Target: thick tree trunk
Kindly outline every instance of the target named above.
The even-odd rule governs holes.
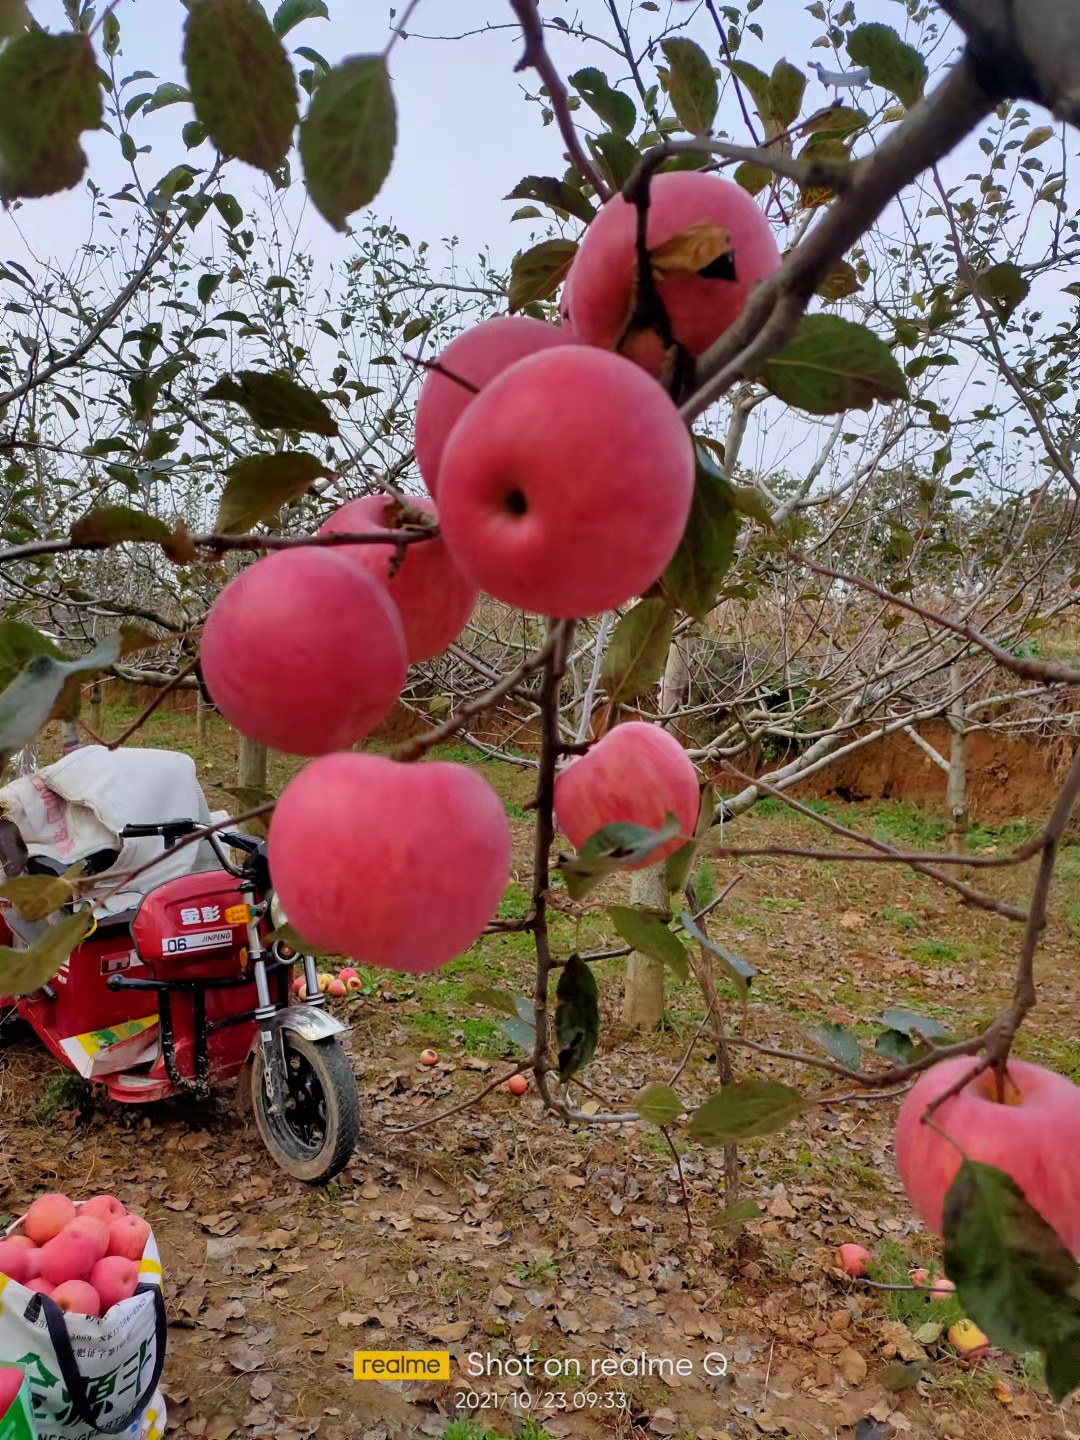
[[[628,958],[622,1018],[627,1027],[642,1031],[652,1031],[660,1025],[664,1014],[664,966],[650,957],[634,951]],[[662,864],[634,872],[631,879],[631,905],[666,913],[670,905],[664,868]]]
[[[670,645],[660,691],[659,706],[661,713],[666,714],[679,708],[687,699],[690,680],[690,673],[684,654],[677,641],[673,641]]]
[[[248,736],[240,735],[239,744],[238,782],[240,786],[266,790],[268,779],[268,757],[266,747],[252,740]]]
[[[968,819],[966,784],[968,734],[965,719],[964,697],[957,694],[961,683],[958,665],[950,669],[950,687],[955,697],[950,705],[949,718],[951,738],[947,787],[947,831],[951,847],[957,852],[965,850],[967,845]]]

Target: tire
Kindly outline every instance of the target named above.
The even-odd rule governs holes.
[[[313,1042],[289,1030],[281,1031],[289,1090],[285,1115],[275,1118],[268,1113],[263,1078],[262,1050],[257,1046],[251,1070],[251,1104],[260,1137],[276,1163],[293,1177],[312,1184],[326,1183],[340,1172],[355,1151],[359,1136],[359,1099],[354,1072],[348,1058],[336,1038]]]

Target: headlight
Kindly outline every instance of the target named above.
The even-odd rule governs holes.
[[[271,899],[270,908],[270,916],[273,928],[277,930],[288,923],[286,914],[275,891]]]

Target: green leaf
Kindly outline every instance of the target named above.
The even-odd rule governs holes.
[[[660,918],[644,910],[622,905],[609,907],[607,913],[620,936],[637,951],[670,968],[682,983],[689,978],[689,966],[685,947]]]
[[[1043,125],[1033,127],[1026,137],[1021,147],[1021,154],[1029,153],[1043,144],[1054,136],[1056,132],[1053,126]]]
[[[232,194],[222,193],[214,197],[213,203],[230,229],[234,229],[243,219],[243,209]]]
[[[703,619],[715,606],[719,590],[735,559],[739,517],[732,503],[731,487],[706,451],[699,446],[696,450],[697,463],[693,501],[685,532],[673,557],[659,582],[670,605],[697,619]]]
[[[676,1092],[670,1087],[661,1083],[653,1083],[642,1089],[637,1095],[632,1103],[632,1107],[640,1117],[650,1123],[660,1126],[669,1125],[685,1112],[686,1108]]]
[[[754,101],[759,116],[767,125],[772,117],[769,102],[769,91],[770,77],[749,62],[741,60],[733,60],[728,64],[728,68],[741,84],[745,86]]]
[[[930,1040],[940,1040],[947,1037],[947,1030],[937,1021],[929,1017],[905,1009],[893,1008],[885,1011],[881,1018],[883,1024],[905,1035],[919,1037]]]
[[[184,86],[171,82],[163,82],[156,90],[145,105],[144,114],[148,114],[176,103],[187,102],[191,100],[191,92]]]
[[[616,135],[626,138],[633,130],[637,117],[635,105],[629,96],[611,86],[603,72],[589,66],[569,76],[569,82],[585,102]]]
[[[661,48],[670,68],[667,83],[669,97],[679,121],[688,132],[697,135],[707,135],[711,130],[718,106],[718,88],[713,66],[706,53],[694,41],[684,38],[672,38],[664,41]]]
[[[807,1109],[807,1103],[799,1092],[779,1082],[756,1080],[731,1083],[693,1110],[688,1127],[689,1136],[706,1145],[726,1145],[779,1132]]]
[[[612,706],[632,700],[645,691],[663,672],[673,632],[674,615],[664,599],[648,599],[640,601],[620,619],[611,635],[601,668],[601,681]]]
[[[864,326],[831,314],[804,315],[795,338],[765,364],[760,375],[766,387],[783,402],[814,414],[834,414],[850,408],[869,409],[875,400],[887,402],[908,397],[907,383],[892,351],[880,337]]]
[[[235,377],[223,377],[203,395],[203,399],[233,401],[241,404],[256,424],[267,429],[284,429],[315,433],[333,438],[339,434],[338,426],[322,399],[311,390],[283,374],[244,370],[236,373]]]
[[[1009,320],[1016,309],[1026,298],[1030,289],[1030,283],[1014,263],[1002,262],[989,267],[975,276],[974,286],[978,294],[989,302],[1003,324]]]
[[[603,827],[587,840],[575,856],[561,856],[558,868],[564,878],[570,897],[576,901],[581,900],[607,875],[646,860],[657,850],[679,834],[680,826],[676,816],[668,814],[663,827],[656,831],[630,823],[618,823]]]
[[[83,176],[87,161],[78,139],[84,131],[102,128],[102,105],[99,73],[92,45],[86,35],[75,33],[52,35],[34,28],[7,42],[0,54],[0,199],[6,202],[19,198],[36,198],[72,188]]]
[[[596,213],[585,195],[573,186],[555,177],[529,175],[520,181],[504,199],[525,199],[536,200],[566,214],[571,215],[589,224]]]
[[[55,976],[74,949],[93,927],[93,915],[88,909],[52,923],[29,949],[23,951],[0,946],[0,991],[6,995],[29,995],[37,991]]]
[[[19,875],[0,884],[0,896],[11,902],[25,920],[35,922],[46,918],[69,903],[75,892],[71,879],[64,876],[34,875]]]
[[[59,660],[63,659],[61,652],[52,640],[30,625],[20,621],[2,621],[0,625],[0,687],[6,687],[33,657],[44,654]]]
[[[668,891],[672,894],[680,893],[685,889],[701,839],[713,825],[716,795],[714,783],[706,782],[701,791],[698,819],[694,837],[665,860],[665,875]]]
[[[79,546],[106,547],[133,540],[165,541],[170,537],[171,532],[168,526],[157,517],[124,505],[94,507],[73,524],[70,537]]]
[[[586,137],[589,149],[614,187],[621,190],[634,172],[642,157],[637,148],[626,139],[611,132],[604,132],[595,137]]]
[[[750,985],[758,972],[748,961],[728,951],[711,940],[698,925],[689,911],[683,909],[680,913],[680,920],[687,933],[691,936],[711,954],[719,960],[727,976],[736,989],[741,999],[745,1002],[748,997]]]
[[[104,668],[115,663],[119,655],[119,637],[114,635],[101,642],[88,654],[76,660],[59,660],[47,653],[36,654],[0,695],[0,768],[17,751],[30,742],[49,719],[69,677],[86,671]]]
[[[578,248],[576,242],[557,238],[546,240],[516,256],[512,262],[508,297],[510,313],[515,313],[535,302],[551,298],[565,279]]]
[[[235,156],[272,176],[280,169],[289,151],[298,117],[297,86],[289,59],[262,8],[250,0],[193,0],[187,23],[183,56],[196,115],[223,156]]]
[[[817,287],[815,293],[831,304],[858,292],[861,288],[857,273],[849,262],[840,261],[834,269]]]
[[[195,120],[186,123],[182,130],[182,139],[187,149],[194,148],[203,143],[208,137],[207,127],[199,121]]]
[[[911,1038],[900,1030],[888,1029],[879,1036],[875,1043],[875,1052],[901,1064],[908,1064],[921,1053],[922,1047],[913,1042]]]
[[[1029,1203],[1019,1185],[1007,1174],[991,1166],[965,1159],[945,1198],[943,1211],[944,1261],[966,1311],[994,1344],[1019,1355],[1036,1349],[1044,1355],[1047,1386],[1059,1406],[1074,1389],[1080,1388],[1080,1268],[1056,1232]]]
[[[804,1027],[803,1034],[841,1064],[850,1069],[859,1069],[861,1065],[861,1052],[858,1039],[852,1032],[843,1026],[832,1022],[825,1021],[813,1026]]]
[[[869,123],[868,117],[859,109],[839,104],[835,104],[816,112],[805,121],[799,128],[800,135],[818,134],[843,139],[866,128]]]
[[[797,68],[782,58],[776,64],[770,78],[767,92],[769,109],[773,118],[779,126],[786,129],[793,125],[799,114],[807,82],[806,76]]]
[[[284,37],[297,25],[308,19],[329,19],[329,12],[323,0],[282,0],[273,17],[273,28],[279,37]]]
[[[0,40],[5,39],[26,25],[29,20],[29,13],[26,7],[26,0],[0,0]]]
[[[221,498],[215,528],[218,533],[241,533],[278,512],[281,506],[303,494],[317,478],[329,476],[329,472],[315,456],[302,451],[293,450],[244,456],[226,470],[227,480]]]
[[[381,56],[357,56],[348,58],[324,76],[314,94],[308,114],[301,125],[299,142],[308,192],[317,209],[336,230],[345,231],[348,216],[374,201],[390,172],[396,141],[397,126],[395,102],[385,62]]]
[[[496,1023],[496,1028],[523,1052],[530,1053],[535,1048],[536,1034],[535,1025],[521,1018],[509,1018]]]
[[[848,53],[854,65],[869,67],[872,82],[895,94],[910,109],[922,96],[928,73],[926,63],[916,49],[902,40],[895,30],[885,24],[873,22],[860,25],[849,34],[847,44]]]
[[[736,169],[733,176],[734,181],[751,195],[755,196],[762,192],[771,182],[774,174],[766,167],[750,162],[743,162]]]
[[[208,303],[220,285],[223,278],[222,274],[206,273],[199,279],[197,290],[199,300],[204,306]]]
[[[102,47],[105,54],[111,57],[117,53],[120,40],[120,26],[115,12],[110,10],[105,13],[102,22]]]
[[[469,987],[463,997],[466,1004],[484,1004],[513,1018],[518,1018],[518,1009],[513,995],[494,986],[480,986]]]
[[[598,1039],[600,1020],[597,985],[591,966],[572,953],[561,970],[556,990],[555,1029],[560,1048],[558,1057],[559,1077],[564,1084],[576,1073],[586,1066],[593,1057]]]

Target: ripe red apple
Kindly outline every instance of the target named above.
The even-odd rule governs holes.
[[[358,972],[354,967],[348,966],[341,968],[338,973],[338,978],[347,983],[351,979],[359,979]]]
[[[63,1231],[41,1246],[40,1277],[55,1287],[69,1280],[87,1280],[92,1269],[98,1258],[96,1243],[91,1236],[79,1232]]]
[[[524,1095],[528,1091],[529,1085],[527,1078],[524,1074],[514,1074],[506,1081],[506,1087],[508,1091],[516,1096]]]
[[[836,1251],[835,1260],[836,1265],[852,1278],[859,1278],[867,1275],[869,1267],[872,1262],[872,1256],[866,1248],[857,1244],[848,1243],[840,1246]]]
[[[934,1280],[930,1288],[931,1297],[935,1299],[947,1299],[956,1289],[954,1282],[943,1276]]]
[[[108,1255],[113,1256],[121,1256],[136,1262],[141,1260],[146,1244],[151,1232],[149,1224],[141,1217],[129,1214],[112,1222],[109,1228],[109,1244]]]
[[[560,827],[575,848],[580,848],[597,830],[614,823],[632,823],[654,830],[662,828],[667,813],[673,813],[680,823],[680,836],[664,844],[632,869],[652,865],[674,853],[696,829],[700,803],[697,774],[686,752],[671,734],[652,724],[634,721],[617,725],[584,755],[573,760],[556,780],[554,796],[555,813]]]
[[[22,1369],[16,1366],[0,1365],[0,1420],[4,1417],[8,1412],[22,1388],[24,1380],[24,1373]]]
[[[987,1069],[933,1112],[934,1123],[956,1143],[952,1144],[920,1121],[930,1103],[973,1070],[976,1063],[967,1056],[942,1061],[924,1073],[902,1103],[896,1131],[896,1161],[902,1183],[916,1212],[935,1234],[942,1234],[942,1202],[962,1162],[958,1147],[972,1159],[1006,1171],[1023,1190],[1028,1201],[1056,1231],[1072,1254],[1080,1256],[1080,1089],[1065,1077],[1028,1062],[1009,1060],[1006,1103],[997,1102],[995,1073]]]
[[[55,1287],[39,1276],[26,1282],[26,1288],[33,1292],[53,1297]]]
[[[101,1258],[107,1253],[109,1242],[109,1225],[97,1216],[80,1213],[65,1227],[64,1233],[80,1232],[89,1236],[97,1249],[97,1258]]]
[[[295,978],[292,983],[292,992],[302,999],[306,998],[306,982],[303,976]]]
[[[911,1271],[910,1278],[912,1285],[918,1288],[927,1287],[929,1284],[929,1272],[924,1268],[918,1268]]]
[[[646,242],[651,251],[696,225],[710,222],[730,235],[735,278],[710,278],[692,271],[676,272],[658,280],[657,289],[668,315],[675,339],[694,356],[701,354],[739,317],[753,288],[778,268],[781,256],[766,217],[746,191],[733,182],[699,172],[673,172],[655,176],[651,183]],[[570,271],[565,299],[574,336],[586,343],[613,349],[621,335],[632,303],[636,272],[637,208],[618,195],[605,204],[584,235]],[[628,338],[622,351],[656,375],[664,358],[660,334],[651,329]]]
[[[347,994],[345,983],[338,978],[334,978],[329,981],[326,993],[335,998],[341,998]]]
[[[404,683],[407,669],[402,622],[385,586],[361,568],[329,550],[296,550],[271,553],[242,572],[219,593],[205,622],[201,648],[202,675],[217,707],[229,722],[249,737],[276,750],[312,756],[348,747],[374,729],[392,709]]]
[[[432,970],[470,947],[494,915],[510,875],[511,833],[501,802],[486,781],[465,766],[442,762],[406,765],[365,752],[327,756],[306,766],[284,790],[270,823],[269,861],[276,891],[294,926],[313,944],[332,953],[350,955],[363,964],[416,973]]]
[[[347,993],[358,993],[362,991],[363,987],[363,983],[358,976],[354,976],[345,981],[345,985]]]
[[[31,1277],[29,1273],[29,1257],[32,1252],[29,1248],[12,1244],[10,1239],[0,1239],[0,1274],[7,1276],[9,1280],[23,1284]]]
[[[439,492],[441,529],[455,563],[470,581],[508,605],[556,617],[586,616],[617,607],[649,588],[671,560],[685,529],[693,493],[695,464],[689,432],[667,393],[627,359],[596,349],[565,345],[518,362],[485,387],[453,429],[443,451]]]
[[[416,408],[414,444],[421,474],[430,494],[437,495],[442,452],[447,438],[457,421],[475,397],[475,391],[457,383],[450,375],[460,376],[480,390],[510,365],[541,350],[572,343],[565,330],[525,316],[502,316],[481,323],[458,335],[439,355],[439,364],[447,373],[429,372],[425,379]]]
[[[97,1291],[91,1283],[81,1280],[69,1280],[56,1286],[52,1297],[60,1308],[66,1312],[81,1314],[95,1318],[100,1318],[102,1311],[102,1301]]]
[[[111,1255],[99,1261],[91,1272],[90,1281],[100,1296],[102,1313],[106,1313],[116,1304],[134,1294],[139,1282],[139,1261],[120,1255]]]
[[[75,1217],[76,1211],[73,1202],[64,1194],[53,1192],[42,1196],[31,1204],[25,1217],[24,1228],[26,1236],[37,1245],[42,1245],[60,1233],[66,1224]]]
[[[385,584],[400,613],[410,665],[439,655],[461,633],[474,608],[478,591],[459,574],[442,538],[420,542],[406,547],[400,564],[395,570],[396,548],[392,545],[365,545],[343,546],[334,552],[356,564]],[[320,529],[319,534],[339,532],[368,533],[394,527],[395,502],[385,495],[372,495],[341,506]],[[411,504],[434,515],[434,506],[427,500],[410,498]]]
[[[115,1219],[120,1218],[127,1213],[126,1208],[118,1198],[110,1194],[100,1194],[92,1197],[81,1205],[78,1210],[78,1216],[83,1217],[89,1216],[103,1220],[107,1226]]]
[[[419,1059],[421,1064],[428,1067],[433,1066],[438,1063],[439,1058],[437,1052],[433,1049],[427,1048],[421,1051]]]

